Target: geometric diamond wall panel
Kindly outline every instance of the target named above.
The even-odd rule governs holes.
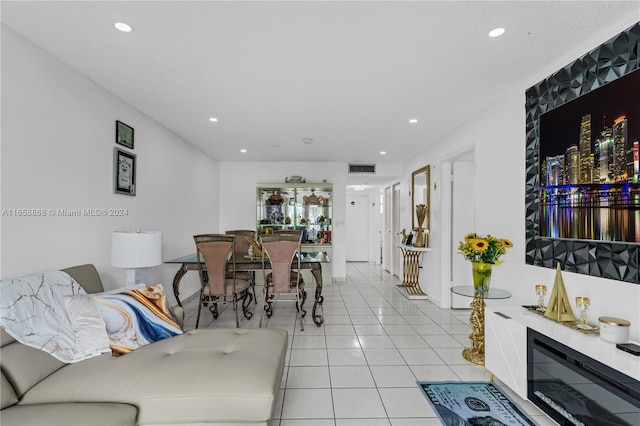
[[[600,277],[640,284],[640,277],[638,261],[640,253],[640,244],[582,240],[560,239],[539,236],[538,192],[540,171],[539,152],[539,119],[540,115],[564,104],[640,68],[640,21],[629,28],[580,58],[555,73],[526,91],[525,190],[525,263],[554,269],[559,262],[563,270]]]

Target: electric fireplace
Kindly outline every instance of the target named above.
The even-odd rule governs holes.
[[[640,426],[640,382],[620,372],[527,327],[527,398],[562,426]]]

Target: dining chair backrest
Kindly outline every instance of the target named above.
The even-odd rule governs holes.
[[[204,234],[194,236],[197,252],[198,271],[203,271],[201,260],[202,259],[208,276],[209,294],[215,294],[222,295],[226,294],[226,277],[227,263],[233,252],[235,237],[232,235],[216,234]],[[205,286],[204,278],[204,274],[200,273],[202,286]]]
[[[269,260],[273,285],[273,293],[290,293],[297,292],[297,286],[292,286],[292,269],[297,275],[295,282],[300,281],[300,256],[295,256],[300,253],[301,241],[301,233],[297,235],[281,233],[275,233],[273,234],[261,236],[261,240],[263,249],[263,267],[268,256]]]
[[[250,246],[250,244],[246,237],[255,238],[255,231],[251,230],[226,230],[225,234],[233,235],[237,236],[234,247],[234,254],[237,258],[241,258],[248,254],[248,250]]]
[[[299,235],[301,239],[301,242],[304,242],[306,238],[306,231],[289,229],[285,229],[281,230],[275,230],[274,232],[275,234],[286,235],[294,235],[298,236]]]
[[[299,230],[287,229],[284,229],[280,230],[276,230],[275,229],[274,234],[281,235],[287,235],[302,236],[303,231]]]

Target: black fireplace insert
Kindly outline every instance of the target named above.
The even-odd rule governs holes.
[[[640,426],[640,382],[610,367],[592,359],[528,327],[527,332],[527,398],[562,426]]]

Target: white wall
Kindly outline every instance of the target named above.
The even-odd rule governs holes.
[[[158,230],[164,233],[164,260],[194,252],[193,235],[201,230],[218,231],[219,167],[218,163],[126,103],[4,26],[2,30],[2,82],[1,209],[127,209],[126,216],[61,217],[48,214],[43,217],[17,217],[4,214],[1,219],[1,274],[2,278],[92,262],[97,268],[107,289],[124,285],[124,270],[110,267],[110,237],[113,230]],[[135,128],[135,148],[132,152],[137,155],[137,195],[133,197],[113,193],[113,156],[116,120],[120,120]],[[163,265],[149,270],[150,281],[163,282],[172,296],[171,284],[178,265]],[[188,295],[199,288],[196,274],[186,274],[180,295]]]
[[[491,305],[510,304],[535,304],[534,284],[545,283],[552,289],[556,270],[525,265],[524,183],[525,179],[525,90],[557,70],[576,59],[631,25],[637,17],[630,17],[617,27],[607,29],[543,69],[523,80],[522,84],[494,105],[488,105],[485,111],[443,139],[428,145],[421,154],[406,164],[404,170],[405,176],[410,176],[411,171],[428,164],[432,165],[431,222],[430,246],[434,250],[426,255],[424,272],[421,277],[421,285],[436,303],[441,303],[444,297],[440,284],[442,277],[441,252],[440,247],[442,243],[440,229],[444,220],[441,214],[441,191],[433,188],[433,184],[440,185],[440,164],[443,160],[469,148],[475,148],[476,174],[476,219],[477,229],[468,232],[487,233],[510,239],[515,245],[504,258],[506,262],[493,271],[492,286],[511,291],[513,298],[502,301],[487,301]],[[588,314],[589,321],[596,323],[599,316],[605,315],[623,318],[631,321],[630,335],[632,340],[640,341],[640,285],[566,272],[562,273],[568,296],[572,301],[577,296],[591,297],[591,307]],[[403,198],[407,211],[403,216],[403,226],[408,227],[410,222],[408,187],[407,179],[403,179]]]

